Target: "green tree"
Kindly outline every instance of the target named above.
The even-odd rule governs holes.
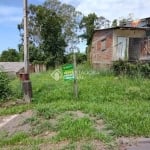
[[[104,17],[102,16],[98,17],[95,21],[95,29],[109,28],[110,26],[110,21]]]
[[[54,66],[59,64],[63,62],[63,57],[66,45],[65,40],[62,34],[62,22],[63,22],[59,16],[54,12],[50,10],[46,9],[43,7],[39,6],[37,14],[37,21],[40,26],[41,26],[40,31],[41,29],[41,35],[42,41],[40,46],[46,56],[50,56],[48,57],[44,57],[46,58],[46,62],[50,65],[52,65]]]
[[[45,56],[44,52],[33,44],[30,44],[29,47],[29,61],[32,63],[45,63],[45,61],[44,61],[46,56]]]
[[[71,37],[75,36],[74,30],[77,26],[79,21],[78,21],[77,17],[78,17],[80,13],[76,11],[74,7],[70,5],[64,4],[57,0],[47,0],[41,5],[36,6],[34,5],[30,5],[29,8],[29,12],[28,17],[29,23],[28,27],[29,33],[29,44],[33,46],[29,46],[29,50],[31,55],[30,60],[31,61],[35,60],[39,60],[39,54],[41,56],[40,61],[41,59],[50,65],[59,64],[63,62],[63,58],[65,50],[65,46],[66,48],[68,42],[72,39]],[[20,36],[23,37],[23,21],[18,27],[18,28],[20,32]],[[35,53],[37,54],[33,56],[32,54],[36,54]]]
[[[82,13],[78,11],[77,12],[73,6],[68,4],[62,3],[58,0],[46,0],[44,4],[45,7],[50,10],[54,11],[63,21],[62,30],[63,28],[63,33],[65,40],[67,43],[73,39],[73,38],[77,36],[76,30],[79,26],[80,21],[82,17]]]
[[[94,13],[89,14],[88,16],[84,16],[81,21],[80,23],[80,27],[81,29],[85,29],[85,32],[79,37],[81,37],[87,40],[87,45],[89,46],[90,45],[92,41],[92,37],[94,32],[95,26],[94,22],[95,24],[95,22],[98,18],[96,14]]]
[[[111,26],[113,27],[117,27],[117,19],[114,19]]]
[[[0,57],[0,61],[5,62],[16,62],[20,60],[19,52],[18,52],[14,49],[7,49],[9,50],[4,50],[1,55]]]

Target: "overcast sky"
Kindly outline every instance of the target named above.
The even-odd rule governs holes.
[[[150,8],[149,10],[150,5],[150,1],[148,0],[60,0],[61,2],[66,3],[73,5],[76,9],[76,10],[80,11],[85,15],[95,12],[98,16],[103,16],[109,20],[118,19],[122,17],[127,17],[129,13],[133,13],[135,19],[145,18],[146,17],[150,17]],[[0,0],[0,51],[5,50],[9,48],[13,48],[18,49],[17,47],[18,43],[20,43],[19,31],[17,29],[17,24],[20,23],[23,15],[23,0]],[[30,4],[39,4],[44,2],[44,0],[28,0],[29,5]]]

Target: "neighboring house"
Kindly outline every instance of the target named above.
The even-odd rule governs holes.
[[[0,62],[0,71],[2,71],[8,73],[10,75],[15,75],[20,76],[18,75],[24,73],[24,62]],[[46,71],[46,65],[42,64],[30,64],[29,67],[29,72],[31,73],[36,72],[34,73]]]
[[[128,27],[124,26],[126,27],[116,27],[104,29],[95,30],[92,40],[92,44],[90,52],[90,61],[94,68],[104,68],[109,67],[112,65],[113,61],[116,61],[120,59],[125,60],[131,61],[144,60],[150,60],[150,38],[147,36],[150,36],[150,28],[148,27]]]
[[[0,67],[1,71],[5,72],[10,75],[17,75],[18,77],[19,74],[24,72],[24,62],[0,62]],[[34,66],[32,65],[30,65],[29,68],[30,73],[35,72]]]
[[[147,18],[139,19],[138,20],[130,21],[123,23],[122,26],[129,27],[150,27],[150,17]]]

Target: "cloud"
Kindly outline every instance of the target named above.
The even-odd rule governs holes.
[[[23,14],[23,8],[19,7],[7,6],[0,6],[0,16],[1,20],[0,18],[0,23],[13,22],[20,22],[22,18]]]
[[[137,18],[149,17],[149,11],[150,1],[142,0],[107,0],[85,0],[87,1],[83,0],[85,1],[80,1],[79,5],[77,6],[77,10],[81,11],[85,15],[95,12],[98,16],[103,16],[111,20],[115,19],[116,18],[118,19],[120,17],[127,17],[129,13],[133,13],[136,19]]]

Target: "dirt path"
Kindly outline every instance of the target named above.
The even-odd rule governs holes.
[[[31,110],[28,111],[21,114],[17,114],[9,116],[1,117],[0,118],[0,131],[5,131],[9,134],[7,135],[11,135],[14,134],[14,133],[19,131],[28,132],[30,129],[31,128],[29,124],[24,124],[24,122],[26,119],[31,117],[33,113],[32,112]]]
[[[32,117],[33,116],[33,112],[30,110],[27,111],[21,114],[17,114],[9,116],[1,116],[0,119],[0,132],[6,131],[8,133],[8,137],[16,132],[21,131],[25,132],[29,132],[32,127],[28,123],[24,123],[25,120]],[[146,138],[142,137],[138,138],[130,138],[122,137],[117,140],[118,146],[119,147],[115,150],[150,150],[150,138]],[[52,144],[51,143],[45,144],[44,143],[40,145],[39,144],[41,150],[48,150],[48,147],[53,147],[57,149],[57,147],[63,147],[64,145],[68,145],[68,141],[62,141],[62,143]],[[94,142],[93,140],[93,145],[95,145],[96,150],[105,150],[105,147],[101,141],[99,141],[95,140]],[[80,118],[85,116],[85,114],[79,111],[75,111],[75,112],[72,111],[68,112]],[[98,123],[98,121],[95,123],[100,124],[100,127],[104,127],[102,126],[104,125],[101,119]],[[80,147],[80,145],[81,143],[76,144]],[[100,130],[101,128],[99,129],[99,125],[98,127],[96,127]]]

